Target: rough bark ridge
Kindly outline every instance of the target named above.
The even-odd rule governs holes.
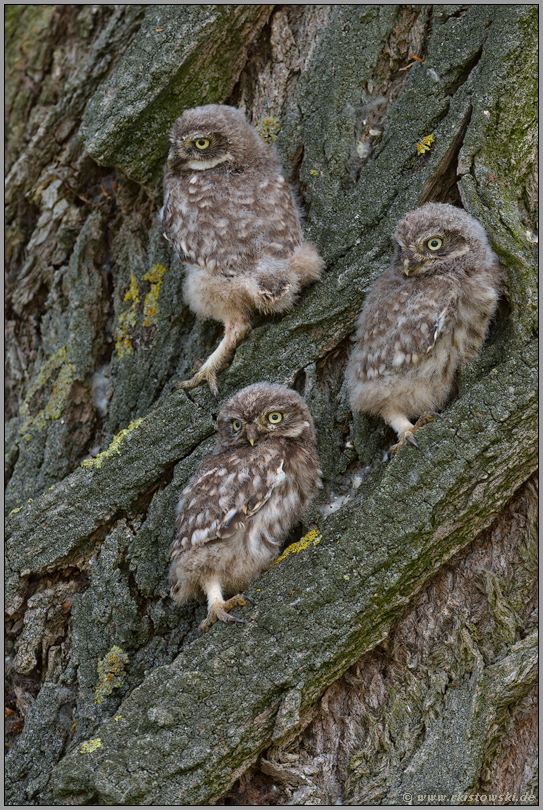
[[[535,271],[532,224],[536,219],[536,5],[112,5],[9,6],[7,21],[7,422],[8,803],[13,804],[494,804],[469,796],[497,795],[501,804],[534,804],[536,425]],[[221,329],[197,322],[182,302],[182,267],[160,235],[161,169],[170,125],[185,106],[222,101],[241,106],[254,122],[274,116],[281,126],[276,146],[307,211],[305,230],[327,262],[326,276],[282,320],[259,321],[220,380],[221,398],[260,378],[292,385],[305,396],[315,418],[326,486],[302,528],[317,527],[321,538],[288,555],[248,589],[258,604],[237,611],[248,621],[242,629],[222,626],[199,638],[195,630],[205,610],[194,603],[177,609],[167,595],[168,554],[178,493],[212,443],[215,402],[203,385],[188,395],[172,388],[214,344]],[[504,297],[478,362],[462,374],[442,420],[420,431],[420,452],[408,447],[386,464],[379,461],[392,436],[379,421],[351,417],[342,380],[352,329],[369,285],[391,259],[390,234],[402,214],[429,199],[462,205],[482,222],[506,270]],[[418,155],[417,144],[433,133],[430,151]]]

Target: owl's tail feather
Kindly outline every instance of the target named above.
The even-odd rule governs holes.
[[[314,245],[308,242],[303,242],[294,252],[290,261],[290,271],[298,276],[300,281],[301,287],[319,279],[325,266],[323,260],[319,255]]]

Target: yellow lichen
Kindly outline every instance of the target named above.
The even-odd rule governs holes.
[[[149,281],[151,285],[151,289],[145,298],[144,305],[144,326],[150,326],[158,324],[159,313],[158,298],[162,282],[167,270],[162,264],[155,264],[148,273],[143,276],[144,280]]]
[[[132,301],[130,308],[120,313],[118,317],[116,332],[116,347],[117,353],[120,359],[134,352],[130,339],[129,331],[129,327],[134,327],[136,323],[136,307],[139,302],[139,293],[137,280],[134,274],[131,274],[131,279],[129,288],[123,299],[125,302]]]
[[[18,507],[10,511],[10,515],[18,513],[20,510],[21,512],[22,507]]]
[[[143,420],[142,418],[138,418],[130,423],[127,428],[119,432],[113,439],[108,448],[93,459],[87,459],[81,462],[81,466],[88,468],[101,468],[104,460],[109,457],[113,456],[116,452],[119,456],[121,454],[120,447],[127,435],[139,426]]]
[[[132,300],[135,304],[139,302],[139,295],[137,279],[132,272],[130,281],[131,281],[129,289],[125,295],[123,300],[126,302]]]
[[[419,156],[430,150],[431,146],[435,140],[434,133],[424,137],[421,142],[417,144],[417,152]]]
[[[266,117],[268,118],[258,120],[255,125],[255,128],[262,140],[266,143],[272,143],[277,140],[277,136],[281,128],[278,117],[273,116]]]
[[[100,738],[95,738],[88,741],[82,744],[79,750],[80,753],[91,753],[102,745]]]
[[[56,419],[60,417],[64,404],[73,381],[73,365],[67,361],[67,350],[64,346],[45,362],[29,390],[20,410],[20,414],[26,418],[18,431],[28,442],[31,438],[29,428],[41,430],[49,419]],[[31,399],[36,392],[44,387],[56,369],[60,369],[46,405],[34,416],[29,415],[29,404]]]
[[[110,694],[114,688],[119,688],[124,685],[125,679],[124,667],[128,662],[128,655],[122,651],[120,647],[114,645],[104,659],[98,659],[97,669],[99,678],[99,684],[95,691],[95,702],[99,704],[102,702],[105,696]]]
[[[309,547],[311,545],[318,545],[322,539],[322,535],[316,530],[311,530],[300,540],[288,546],[280,557],[272,564],[276,564],[286,558],[289,554],[298,553]]]

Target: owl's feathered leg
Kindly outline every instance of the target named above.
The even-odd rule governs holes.
[[[414,425],[402,414],[387,414],[385,418],[388,424],[395,429],[398,434],[399,441],[388,449],[388,456],[396,455],[398,451],[408,442],[418,449],[418,445],[415,440],[414,433],[423,426],[433,421],[436,417],[441,418],[441,414],[431,411],[421,416]]]
[[[248,597],[238,594],[225,601],[223,597],[221,584],[219,578],[215,578],[207,581],[203,586],[207,597],[208,605],[208,614],[205,620],[200,624],[199,628],[201,632],[207,632],[214,623],[219,620],[228,623],[236,623],[245,624],[244,620],[229,615],[228,611],[237,606],[245,606]]]
[[[243,316],[238,316],[225,322],[225,335],[217,348],[208,358],[196,374],[189,380],[183,381],[177,384],[177,388],[193,388],[206,380],[214,397],[218,396],[217,375],[221,368],[231,357],[237,347],[251,328],[249,320]]]
[[[291,310],[302,288],[308,284],[319,279],[325,264],[311,243],[304,243],[298,246],[290,257],[279,262],[263,255],[254,273],[254,286],[252,290],[252,296],[254,305],[258,310],[267,314],[275,314]]]

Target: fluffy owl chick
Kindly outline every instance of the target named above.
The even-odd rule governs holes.
[[[218,440],[214,453],[205,459],[181,494],[177,510],[176,537],[171,547],[170,593],[176,602],[183,603],[204,593],[208,603],[208,616],[199,628],[206,632],[215,621],[239,622],[227,613],[233,606],[246,604],[241,591],[276,559],[289,530],[298,522],[316,488],[320,486],[321,473],[312,418],[305,403],[297,393],[280,385],[257,383],[240,391],[223,405],[217,418]],[[235,594],[225,602],[224,594]]]
[[[380,416],[397,432],[399,442],[389,452],[394,453],[408,441],[416,446],[413,434],[416,429],[432,419],[434,411],[444,404],[450,392],[457,368],[473,359],[484,339],[489,320],[496,308],[501,278],[501,270],[481,225],[463,210],[447,204],[429,203],[407,214],[394,232],[395,252],[391,265],[373,285],[366,300],[358,322],[355,347],[348,364],[346,375],[352,409]]]
[[[172,242],[186,268],[184,293],[187,303],[198,316],[224,322],[225,337],[193,378],[178,384],[183,388],[191,388],[206,380],[212,392],[217,395],[216,373],[232,354],[250,328],[249,314],[255,310],[268,314],[282,312],[291,308],[302,287],[319,278],[324,264],[312,245],[303,241],[299,215],[290,189],[282,174],[273,148],[264,143],[239,110],[225,105],[209,105],[188,110],[175,122],[170,137],[171,143],[164,182],[164,204],[161,214],[164,236]]]

